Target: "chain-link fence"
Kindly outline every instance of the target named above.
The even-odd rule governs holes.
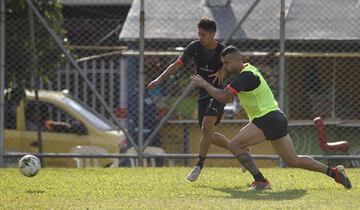
[[[116,34],[125,18],[129,5],[114,7],[101,7],[100,11],[97,6],[79,6],[71,4],[61,4],[56,1],[6,1],[6,58],[5,87],[5,136],[4,146],[5,152],[103,154],[124,152],[127,146],[127,139],[122,131],[117,129],[125,124],[116,116],[116,111],[121,105],[120,99],[125,87],[121,83],[120,79],[126,67],[126,60],[114,53],[108,55],[109,51],[104,45],[117,39]],[[43,165],[62,167],[81,165],[79,161],[67,158],[44,158]],[[93,164],[103,166],[118,165],[119,159],[104,159]],[[13,159],[5,159],[5,165],[13,165],[18,162]],[[110,52],[116,51],[120,50],[113,47]]]
[[[6,53],[5,62],[5,123],[4,152],[100,154],[138,154],[132,147],[138,145],[139,129],[139,99],[144,101],[143,130],[145,143],[190,83],[190,76],[195,73],[195,63],[189,63],[154,89],[139,89],[139,47],[141,0],[115,1],[102,0],[91,4],[87,1],[34,1],[6,1],[5,26]],[[180,56],[187,44],[198,38],[197,23],[202,16],[212,17],[217,23],[218,29],[216,37],[219,41],[237,46],[243,53],[243,59],[260,69],[278,101],[283,97],[282,105],[289,121],[289,131],[298,154],[323,154],[313,119],[320,115],[325,121],[325,130],[329,141],[349,141],[350,148],[346,153],[356,155],[360,151],[358,104],[360,100],[357,94],[359,87],[356,81],[359,62],[359,6],[355,0],[344,2],[319,0],[313,1],[285,0],[284,19],[280,18],[281,1],[240,0],[234,1],[194,0],[144,0],[144,11],[145,17],[144,86],[153,80]],[[145,153],[157,154],[172,153],[198,154],[199,150],[200,129],[198,125],[197,93],[195,89],[180,103],[173,114],[153,137]],[[226,105],[222,122],[216,129],[230,139],[247,123],[247,117],[238,100]],[[81,165],[78,159],[44,158],[46,166],[70,166]],[[114,159],[102,159],[97,165],[133,165],[137,162],[126,158]],[[276,154],[268,142],[251,148],[253,154]],[[207,160],[207,166],[239,166],[235,160]],[[285,79],[281,79],[280,44],[283,40],[285,44]],[[225,150],[212,146],[208,154],[230,154]],[[27,2],[33,2],[35,8],[47,22],[41,22],[34,9],[30,9]],[[261,166],[269,165],[276,166],[277,162],[262,160],[257,163]],[[157,159],[149,163],[157,165],[168,165],[167,160]],[[178,165],[191,165],[191,161],[179,159],[174,162]],[[285,23],[285,37],[281,41],[280,34],[281,22]],[[61,43],[46,29],[46,24],[54,32]],[[7,158],[4,162],[9,165],[17,161]],[[231,78],[226,77],[225,84]],[[128,130],[128,137],[123,135]]]
[[[286,51],[287,55],[286,60],[286,95],[287,99],[286,110],[290,120],[299,121],[308,121],[320,115],[325,121],[325,129],[329,141],[347,141],[350,146],[347,153],[359,155],[359,112],[358,108],[359,98],[357,94],[359,87],[356,81],[358,76],[357,71],[359,67],[359,29],[360,23],[356,17],[359,13],[359,6],[358,1],[351,1],[341,4],[337,1],[315,1],[311,2],[299,1],[292,1],[286,20]],[[321,152],[317,142],[317,134],[312,124],[292,127],[290,132],[295,140],[299,152],[307,154]],[[353,161],[354,165],[359,166],[359,162]],[[339,11],[347,11],[346,14]],[[304,145],[312,145],[307,147]]]

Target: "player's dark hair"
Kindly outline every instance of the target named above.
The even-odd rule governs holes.
[[[216,32],[217,28],[215,20],[212,19],[208,17],[203,17],[199,20],[198,24],[198,28],[200,28],[208,32],[213,33],[211,32]]]
[[[234,46],[231,45],[222,50],[221,55],[222,56],[226,56],[228,54],[236,54],[241,56],[241,54],[239,50]]]

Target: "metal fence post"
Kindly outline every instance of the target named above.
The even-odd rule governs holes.
[[[4,94],[4,85],[5,78],[4,80],[5,74],[5,0],[1,0],[0,3],[0,167],[3,167],[3,163],[4,145]]]
[[[127,110],[128,106],[127,108],[127,81],[128,77],[127,72],[127,62],[125,58],[123,57],[122,56],[119,60],[119,65],[120,75],[119,73],[120,79],[119,89],[120,95],[120,108],[126,110]],[[121,125],[124,127],[126,127],[126,118],[124,118],[120,120]]]
[[[284,98],[285,90],[284,92],[285,82],[285,0],[281,0],[280,15],[280,38],[279,36],[280,41],[279,70],[279,106],[281,110],[285,113],[286,113],[284,102]],[[281,167],[285,167],[285,163],[283,162],[281,158],[279,158],[279,166]]]
[[[40,112],[45,110],[40,110],[39,97],[38,95],[39,85],[40,78],[36,71],[37,67],[38,67],[37,62],[36,48],[35,41],[35,36],[34,19],[32,11],[30,7],[28,5],[29,26],[30,37],[31,51],[32,56],[31,61],[32,75],[35,82],[34,88],[35,92],[35,101],[37,102],[35,105],[36,118],[37,130],[38,146],[39,144],[38,151],[39,153],[43,153],[42,134],[42,123],[40,117]],[[40,158],[40,162],[42,167],[44,167],[44,162],[41,156]]]
[[[280,19],[280,43],[279,72],[279,104],[281,111],[282,109],[285,113],[284,107],[285,108],[284,102],[285,103],[284,99],[285,89],[284,91],[285,85],[285,0],[281,0]]]
[[[144,125],[144,37],[145,17],[144,4],[144,0],[141,0],[140,19],[139,18],[140,23],[139,38],[139,49],[140,53],[139,60],[139,103],[138,124],[139,122],[138,129],[138,138],[139,148],[138,152],[139,156],[139,166],[143,166],[143,154],[144,146],[143,148],[144,135],[143,131]]]

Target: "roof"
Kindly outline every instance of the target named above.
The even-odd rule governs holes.
[[[196,24],[200,17],[205,16],[209,16],[216,20],[218,27],[217,39],[224,39],[230,33],[256,0],[233,0],[229,7],[207,7],[204,0],[158,0],[154,1],[145,1],[145,39],[197,39],[197,31]],[[321,0],[314,0],[310,1],[302,0],[286,0],[286,39],[309,40],[355,40],[360,39],[360,8],[355,1]],[[279,39],[279,34],[280,0],[260,0],[233,38],[237,40],[240,39],[275,40]],[[119,36],[120,40],[124,41],[135,40],[139,38],[139,22],[140,0],[134,0],[122,30]]]

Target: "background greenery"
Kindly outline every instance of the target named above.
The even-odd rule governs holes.
[[[7,71],[5,77],[6,88],[11,88],[14,92],[9,96],[14,97],[14,100],[19,101],[24,95],[24,89],[33,89],[31,82],[31,78],[38,74],[44,82],[49,82],[54,75],[57,65],[65,59],[56,44],[35,15],[33,13],[35,42],[34,46],[31,40],[30,19],[29,9],[25,0],[6,1],[6,26],[5,30],[6,36],[6,53],[5,58]],[[63,37],[65,33],[63,26],[63,16],[61,10],[61,4],[57,1],[51,0],[47,1],[39,0],[32,0],[35,6],[57,35]],[[35,45],[35,56],[33,49]]]

